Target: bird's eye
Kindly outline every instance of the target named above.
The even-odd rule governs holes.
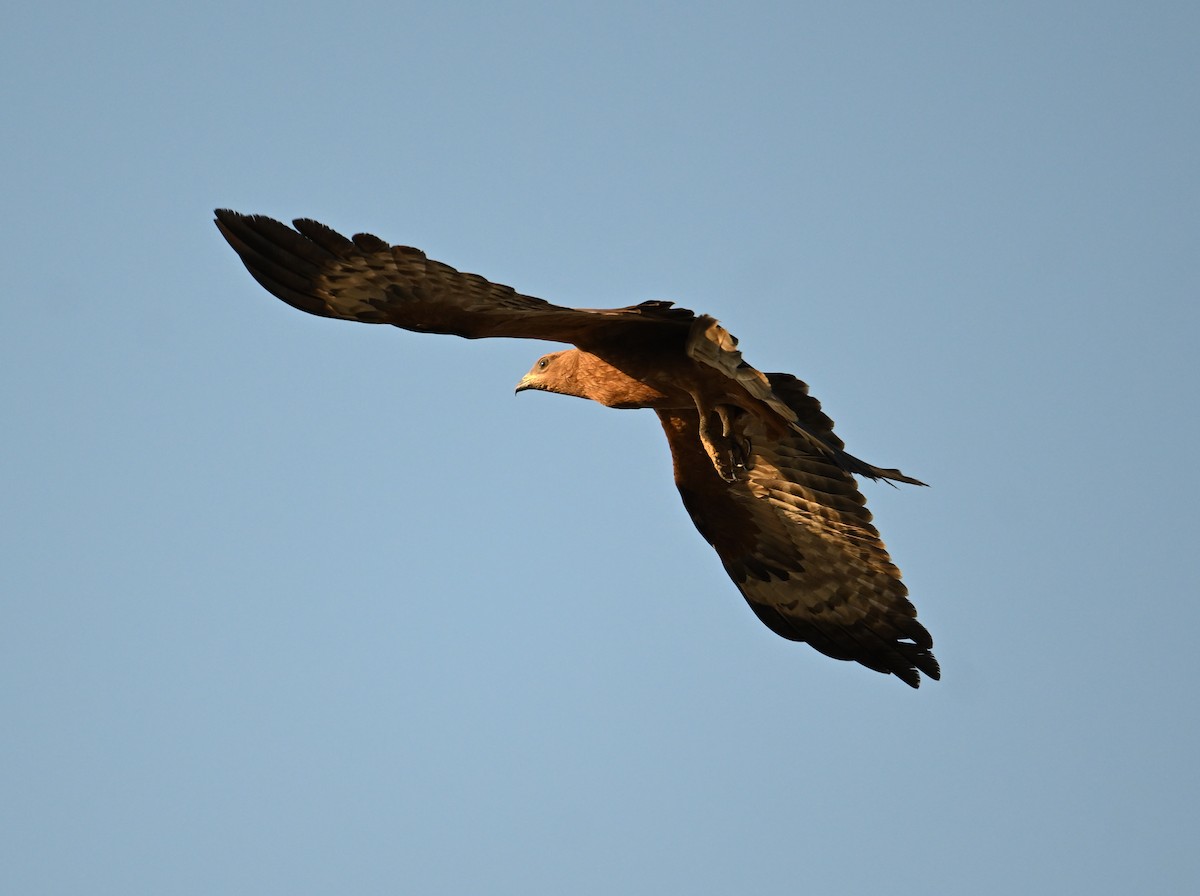
[[[539,370],[543,370],[547,368],[549,364],[548,359],[543,358],[538,361],[537,367]]]

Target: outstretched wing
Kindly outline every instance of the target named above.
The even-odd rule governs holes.
[[[936,680],[941,672],[932,652],[932,637],[918,621],[897,567],[891,562],[853,477],[830,456],[814,450],[810,439],[794,433],[773,440],[761,425],[748,431],[751,444],[749,470],[744,478],[727,482],[717,474],[699,439],[697,414],[691,411],[658,411],[673,454],[676,482],[685,506],[701,534],[715,548],[730,576],[760,620],[784,638],[806,642],[829,657],[858,662],[880,672],[894,674],[912,687],[919,686],[921,672]],[[832,432],[832,425],[802,382],[786,375],[770,374],[768,382],[775,394],[785,399],[806,429],[840,452],[842,444]]]
[[[764,375],[743,361],[735,339],[713,319],[659,300],[616,309],[577,309],[555,305],[432,260],[416,248],[392,245],[367,233],[347,238],[317,221],[297,218],[293,228],[268,217],[217,209],[214,222],[254,278],[269,292],[296,308],[315,315],[371,323],[389,324],[419,332],[450,334],[471,338],[492,337],[530,338],[570,343],[600,356],[638,380],[654,370],[661,376],[663,359],[681,353],[695,364],[675,386],[694,395],[713,393],[714,401],[731,392],[741,396],[734,404],[744,404],[747,397],[776,418],[776,428],[790,426],[803,437],[806,433],[786,403],[774,395]],[[812,442],[814,449],[827,450],[819,441]],[[838,462],[851,463],[848,455]]]
[[[315,315],[373,323],[390,324],[415,331],[459,335],[467,338],[510,337],[588,344],[620,337],[627,330],[665,326],[685,332],[696,315],[665,302],[648,302],[625,308],[596,310],[561,307],[432,260],[415,247],[393,246],[367,233],[348,238],[309,218],[295,220],[294,229],[268,217],[217,209],[214,222],[255,279],[271,293],[292,306]]]

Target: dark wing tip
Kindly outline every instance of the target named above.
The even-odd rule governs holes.
[[[902,473],[897,469],[893,469],[875,468],[875,478],[881,479],[891,483],[898,482],[924,487],[929,487],[928,483]]]
[[[223,237],[234,250],[253,278],[269,292],[293,307],[311,314],[327,317],[342,316],[329,307],[314,281],[326,264],[338,257],[343,238],[313,221],[310,233],[322,228],[320,240],[267,216],[242,214],[228,209],[216,209],[215,222]]]
[[[833,455],[835,461],[841,468],[847,472],[859,475],[874,481],[885,481],[892,484],[899,482],[928,488],[928,484],[916,478],[907,476],[897,469],[876,467],[842,450],[836,450]]]
[[[906,649],[906,659],[913,665],[906,669],[894,669],[890,670],[907,684],[914,688],[919,688],[922,673],[931,680],[938,682],[941,678],[940,665],[930,650],[926,647],[915,645],[903,645]]]
[[[855,662],[876,672],[894,675],[910,687],[919,688],[922,674],[935,681],[941,678],[940,666],[932,651],[933,641],[927,630],[912,616],[893,617],[880,627],[845,626],[813,619],[803,619],[783,611],[779,607],[757,601],[739,585],[749,605],[761,622],[778,635],[789,640],[804,642],[822,654],[838,660]]]
[[[914,616],[893,617],[890,628],[901,637],[897,640],[888,639],[888,648],[882,658],[884,662],[879,671],[889,671],[914,688],[919,687],[922,674],[935,681],[941,678],[940,665],[932,652],[933,638],[925,627]]]

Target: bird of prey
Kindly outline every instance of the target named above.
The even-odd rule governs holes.
[[[941,678],[931,641],[873,524],[853,475],[923,485],[896,470],[876,467],[850,455],[805,383],[786,373],[762,373],[743,360],[735,339],[712,318],[656,300],[616,309],[577,309],[555,305],[432,260],[418,249],[393,245],[366,233],[348,238],[313,220],[297,219],[291,227],[267,217],[217,210],[215,224],[257,282],[286,303],[311,314],[469,338],[508,337],[544,340],[575,346],[542,356],[519,382],[516,391],[539,390],[587,398],[612,408],[650,408],[659,416],[673,459],[675,480],[685,508],[758,618],[781,637],[806,643],[832,658],[854,661],[918,688],[922,676]]]

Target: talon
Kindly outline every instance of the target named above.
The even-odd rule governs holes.
[[[745,438],[740,442],[734,443],[731,447],[731,458],[735,468],[748,472],[753,469],[752,450],[752,443],[749,438]]]

